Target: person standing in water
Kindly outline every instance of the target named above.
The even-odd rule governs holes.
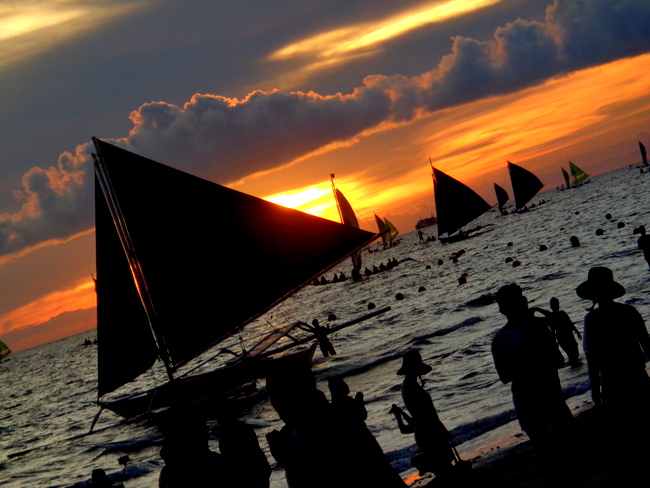
[[[650,236],[646,234],[646,230],[644,226],[639,226],[638,231],[641,235],[637,241],[638,249],[643,251],[644,257],[650,269]]]
[[[413,458],[412,463],[421,473],[428,472],[433,472],[438,479],[448,479],[453,469],[454,453],[451,444],[451,435],[440,420],[430,395],[422,386],[420,377],[433,369],[424,363],[419,352],[411,349],[404,354],[402,367],[396,373],[404,377],[401,388],[402,398],[410,416],[396,405],[392,405],[391,412],[395,415],[400,431],[405,434],[413,433],[416,444],[422,454]]]
[[[645,467],[649,449],[644,441],[650,434],[650,419],[647,412],[650,402],[650,378],[647,373],[645,364],[650,353],[650,338],[643,319],[635,307],[613,301],[626,293],[625,288],[614,280],[612,271],[605,267],[594,267],[589,270],[588,279],[576,288],[577,296],[592,301],[594,305],[584,318],[584,348],[588,369],[592,398],[597,408],[603,411],[606,430],[605,441],[611,448],[623,473],[628,476],[630,486],[637,484],[639,478],[646,475]],[[622,446],[636,446],[632,449],[621,449]]]
[[[572,367],[576,367],[580,364],[578,344],[574,336],[577,335],[578,339],[582,340],[581,334],[565,311],[560,310],[559,299],[553,297],[550,301],[551,312],[537,307],[532,307],[530,311],[537,311],[543,314],[548,319],[548,323],[551,330],[555,335],[558,345],[564,350],[567,355],[569,363]]]
[[[604,404],[606,409],[624,417],[637,414],[645,418],[648,414],[635,411],[641,409],[645,411],[650,403],[650,379],[645,368],[646,356],[650,354],[650,338],[643,319],[635,307],[613,301],[626,293],[625,288],[614,280],[612,271],[605,267],[594,267],[589,270],[588,279],[576,288],[576,292],[579,297],[593,301],[594,305],[586,315],[584,321],[584,348],[586,357],[593,400],[596,405]]]
[[[572,429],[572,414],[565,402],[558,374],[558,368],[562,366],[564,361],[548,325],[547,319],[534,317],[534,312],[529,309],[527,298],[523,295],[521,287],[513,283],[502,287],[496,292],[496,300],[500,312],[506,316],[507,322],[495,335],[492,342],[492,355],[499,377],[503,383],[511,383],[513,401],[518,420],[522,429],[530,438],[548,474],[554,473],[556,468],[562,457],[557,449],[566,443],[566,438]]]

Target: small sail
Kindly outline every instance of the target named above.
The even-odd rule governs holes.
[[[390,233],[389,242],[391,242],[396,238],[399,233],[397,229],[389,220],[385,218],[384,221],[385,221],[385,225],[390,229]]]
[[[505,189],[495,183],[494,182],[494,187],[498,203],[498,206],[499,210],[502,210],[504,205],[506,204],[509,199],[509,197]]]
[[[507,161],[508,168],[515,200],[515,208],[518,210],[524,207],[541,189],[544,185],[533,173],[519,166]]]
[[[438,235],[447,234],[451,234],[491,209],[490,205],[474,191],[462,183],[439,170],[432,167],[433,172],[434,192],[438,223]]]
[[[1,359],[7,356],[11,353],[10,349],[6,345],[4,342],[0,341],[0,359]]]
[[[645,146],[639,141],[639,145],[642,157],[643,163],[644,166],[648,166],[648,164],[646,150]]]
[[[563,168],[561,168],[566,185],[567,189],[571,187],[571,185],[570,177],[567,171],[562,167]]]
[[[378,233],[381,235],[382,241],[383,246],[387,246],[389,242],[390,232],[383,220],[380,218],[375,214],[374,214],[378,229]]]
[[[358,220],[351,206],[340,190],[336,189],[335,194],[337,204],[341,213],[342,223],[356,228],[359,228]]]
[[[577,185],[581,183],[587,179],[589,175],[582,170],[573,163],[569,161],[570,171],[573,178],[573,185]]]
[[[337,206],[341,220],[344,225],[359,229],[359,226],[357,218],[352,207],[341,191],[334,187],[334,174],[331,174],[331,181]],[[356,251],[351,257],[351,259],[354,269],[360,270],[362,266],[361,253]]]

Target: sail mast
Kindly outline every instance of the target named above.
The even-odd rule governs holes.
[[[93,137],[93,141],[97,154],[93,154],[95,171],[99,184],[104,195],[132,274],[138,294],[140,298],[156,343],[159,355],[164,364],[169,380],[174,380],[173,370],[174,370],[164,338],[157,328],[157,321],[155,309],[138,259],[122,213],[101,154],[97,140]]]

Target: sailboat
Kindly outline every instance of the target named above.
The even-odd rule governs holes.
[[[0,341],[0,361],[11,353],[11,351],[8,347],[4,342]]]
[[[389,243],[390,231],[386,224],[381,218],[374,214],[375,219],[378,229],[378,234],[381,236],[383,248],[387,247]]]
[[[497,199],[498,205],[498,207],[501,213],[504,213],[504,207],[507,202],[509,199],[509,197],[505,189],[498,185],[499,184],[494,183],[494,187]]]
[[[544,185],[533,173],[517,165],[507,161],[508,168],[515,200],[515,210],[518,211],[525,207],[525,206],[541,189]]]
[[[585,182],[589,175],[569,160],[570,173],[572,178],[572,186],[575,187]]]
[[[639,141],[639,146],[642,158],[643,163],[642,166],[647,167],[648,165],[647,155],[645,146]]]
[[[191,375],[180,370],[204,352],[218,345],[323,273],[374,240],[376,236],[372,233],[293,210],[216,184],[137,155],[93,137],[95,149],[96,267],[98,362],[98,404],[126,418],[131,418],[166,406],[179,399],[196,404],[218,397],[261,375],[261,360],[294,345],[273,346],[301,323],[296,323],[274,331],[249,351],[244,351],[233,363],[203,374]],[[115,399],[105,397],[149,370],[158,358],[162,361],[169,380],[160,387]],[[213,232],[216,221],[220,232]]]
[[[443,243],[455,241],[467,238],[467,233],[452,234],[491,209],[490,205],[474,191],[459,181],[431,166],[434,186],[434,196],[437,213],[438,236]],[[447,233],[447,237],[439,237]]]
[[[567,190],[569,188],[571,188],[571,182],[570,177],[568,173],[565,169],[564,167],[561,167]]]
[[[385,226],[389,229],[390,233],[389,238],[389,245],[394,245],[395,240],[399,232],[395,226],[386,218],[384,218]]]
[[[359,229],[359,224],[355,213],[352,207],[341,191],[335,187],[334,181],[335,175],[331,173],[331,182],[336,204],[342,224],[358,229]],[[360,271],[362,264],[360,252],[356,252],[351,255],[351,260],[355,271]]]

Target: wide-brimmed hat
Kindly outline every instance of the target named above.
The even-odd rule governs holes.
[[[426,374],[432,370],[432,367],[422,362],[421,356],[419,352],[415,350],[410,350],[405,353],[403,357],[403,362],[401,368],[397,371],[396,375],[415,375],[420,376]]]
[[[588,279],[576,288],[576,292],[578,296],[584,299],[594,300],[600,298],[617,298],[623,296],[626,292],[625,288],[614,280],[613,273],[608,267],[592,267],[588,273]]]

